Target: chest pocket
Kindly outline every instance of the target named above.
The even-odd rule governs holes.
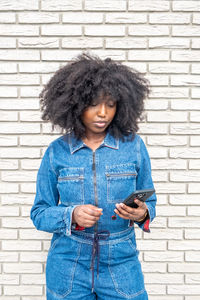
[[[75,168],[69,167],[71,168],[65,168],[61,169],[59,174],[58,181],[58,188],[60,196],[60,202],[68,206],[72,205],[83,204],[84,202],[84,168]]]
[[[107,191],[107,202],[112,203],[114,203],[121,202],[133,192],[135,191],[136,187],[136,180],[137,174],[135,166],[135,164],[131,163],[127,164],[123,164],[108,166],[106,166]]]

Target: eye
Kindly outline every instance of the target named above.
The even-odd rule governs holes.
[[[96,102],[92,102],[91,101],[90,106],[94,106],[92,107],[97,106],[97,103]]]
[[[110,107],[115,107],[116,106],[116,102],[112,101],[109,101],[107,105]]]

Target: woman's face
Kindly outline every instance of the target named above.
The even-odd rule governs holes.
[[[82,115],[82,121],[86,129],[86,136],[93,134],[94,135],[98,135],[105,134],[105,131],[112,121],[115,115],[116,111],[116,102],[109,96],[104,96],[99,99],[95,100],[93,100],[89,107],[87,107],[84,111]]]

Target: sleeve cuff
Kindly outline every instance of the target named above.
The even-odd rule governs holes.
[[[67,207],[66,208],[64,212],[64,218],[65,228],[65,232],[64,232],[67,236],[71,235],[72,223],[72,214],[75,207],[79,205],[76,205]]]

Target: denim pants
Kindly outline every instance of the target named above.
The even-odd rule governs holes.
[[[60,299],[81,300],[97,299],[101,300],[122,299],[149,300],[144,287],[144,281],[140,263],[138,259],[138,251],[136,247],[134,230],[131,227],[123,231],[103,236],[103,232],[98,242],[99,252],[93,257],[92,252],[94,248],[94,235],[89,233],[73,231],[71,236],[57,235],[54,239],[48,254],[46,270],[47,292],[47,300],[56,300]],[[94,270],[91,270],[91,265],[94,258]]]

